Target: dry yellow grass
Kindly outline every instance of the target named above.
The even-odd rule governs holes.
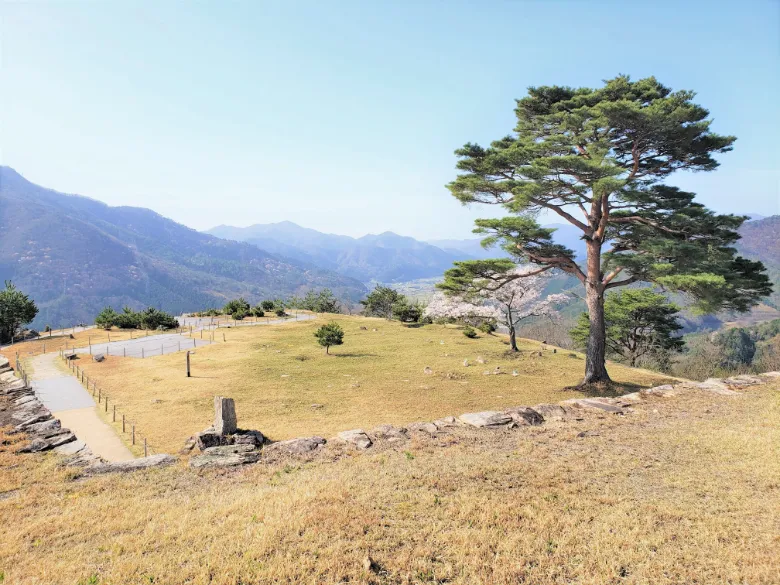
[[[129,475],[75,479],[73,471],[57,467],[56,455],[12,455],[13,445],[0,447],[0,516],[4,520],[0,565],[5,582],[22,585],[61,584],[177,584],[318,583],[585,584],[773,584],[779,575],[780,493],[780,385],[756,387],[737,399],[700,393],[647,402],[625,417],[591,415],[582,421],[508,431],[459,431],[443,439],[417,439],[396,450],[377,450],[354,456],[322,455],[313,460],[260,464],[234,471],[195,473],[183,466]],[[362,561],[370,553],[379,572],[366,571]]]
[[[117,407],[135,421],[157,452],[177,452],[189,436],[212,424],[214,395],[234,397],[241,427],[261,430],[275,440],[314,435],[330,437],[343,430],[360,427],[367,429],[382,423],[401,424],[475,411],[557,401],[583,395],[575,390],[562,390],[580,381],[584,366],[582,356],[566,351],[546,351],[542,357],[528,357],[529,350],[539,350],[540,342],[521,340],[522,358],[508,356],[504,336],[485,336],[471,341],[459,329],[435,325],[409,329],[397,322],[359,317],[335,316],[346,332],[344,345],[332,348],[329,356],[316,343],[313,330],[330,319],[225,330],[227,342],[200,348],[192,358],[193,378],[186,378],[184,353],[140,359],[110,357],[103,363],[80,360],[89,378],[95,381]],[[668,380],[661,375],[612,364],[609,368],[616,381],[629,387],[658,384]],[[502,375],[483,375],[500,367]],[[435,372],[431,375],[423,373],[426,365]],[[484,357],[486,364],[475,363],[478,356]],[[472,366],[463,367],[466,358]]]

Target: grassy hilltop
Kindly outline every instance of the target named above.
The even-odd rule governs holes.
[[[541,357],[528,355],[542,346],[538,341],[525,340],[521,344],[522,356],[510,355],[503,335],[483,335],[477,339],[467,339],[459,328],[432,324],[416,328],[381,319],[328,314],[313,321],[290,322],[280,325],[218,329],[218,343],[199,349],[192,358],[193,378],[185,378],[185,356],[181,353],[141,360],[110,357],[101,364],[82,359],[80,363],[119,409],[135,420],[157,452],[177,452],[188,437],[210,425],[213,417],[213,396],[220,395],[235,398],[240,427],[260,430],[275,440],[314,435],[329,437],[351,428],[371,428],[382,423],[401,424],[475,411],[551,402],[582,396],[580,391],[563,389],[580,382],[584,363],[580,354],[547,347]],[[645,387],[669,380],[660,374],[614,365],[610,367],[615,379],[628,388]],[[326,354],[312,335],[317,327],[334,319],[345,329],[345,343]],[[476,362],[481,355],[485,364]]]

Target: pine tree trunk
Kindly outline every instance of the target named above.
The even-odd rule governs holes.
[[[586,366],[585,377],[581,385],[612,382],[606,369],[606,329],[604,307],[604,287],[602,280],[600,254],[601,256],[601,242],[591,241],[588,245],[587,280],[585,284],[586,292],[586,303],[588,310],[590,325],[589,336],[586,353]]]

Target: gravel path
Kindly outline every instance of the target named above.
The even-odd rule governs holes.
[[[96,454],[108,461],[124,461],[135,458],[113,429],[99,417],[94,400],[84,387],[78,382],[74,376],[59,368],[57,354],[44,354],[32,358],[31,363],[32,367],[31,384],[38,398],[61,422],[63,427],[68,428]]]

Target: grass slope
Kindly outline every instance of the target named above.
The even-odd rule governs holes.
[[[7,584],[154,584],[235,585],[242,583],[509,584],[764,584],[776,583],[780,568],[777,541],[780,500],[780,385],[776,382],[737,397],[696,394],[647,402],[624,417],[590,414],[584,420],[509,431],[463,431],[437,439],[416,438],[398,450],[374,450],[355,456],[343,454],[254,466],[227,472],[195,473],[181,466],[144,473],[75,479],[73,471],[58,467],[56,455],[12,455],[15,444],[0,444],[0,516],[4,520],[0,570]],[[377,573],[363,568],[366,554],[378,564]]]
[[[542,357],[528,357],[529,350],[539,350],[539,341],[521,341],[524,357],[508,356],[504,336],[486,336],[470,341],[457,328],[432,325],[413,329],[382,319],[342,316],[323,316],[315,321],[217,330],[218,343],[198,350],[192,358],[193,378],[185,378],[185,356],[181,353],[141,360],[110,357],[100,364],[81,359],[85,371],[124,413],[134,420],[157,452],[178,452],[187,437],[212,424],[214,395],[234,397],[240,427],[261,430],[275,440],[318,434],[328,438],[340,431],[360,427],[367,429],[380,424],[401,424],[475,411],[557,401],[583,395],[563,388],[580,382],[585,364],[580,354],[549,349]],[[611,364],[610,370],[616,381],[629,387],[653,385],[667,380],[662,375]],[[345,342],[326,355],[313,336],[315,329],[331,319],[339,322],[345,331]],[[483,375],[500,367],[502,375]],[[478,355],[485,359],[485,365],[476,363]],[[424,373],[426,366],[434,370],[432,376]],[[223,331],[228,343],[220,342]],[[472,366],[463,367],[466,358]],[[510,375],[515,368],[519,376]]]

